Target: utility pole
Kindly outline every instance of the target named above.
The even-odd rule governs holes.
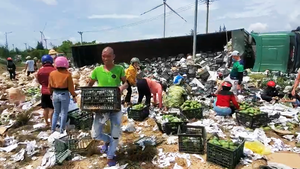
[[[24,43],[25,47],[26,51],[27,49],[27,43]]]
[[[14,52],[15,49],[14,44],[12,44],[13,50]]]
[[[44,38],[45,44],[45,49],[47,49],[47,40],[49,39]]]
[[[82,31],[78,31],[79,35],[80,33],[81,39],[81,44],[82,46],[83,39],[82,34],[83,36],[83,32]]]
[[[8,39],[7,35],[13,32],[5,32],[6,44],[6,48],[8,51]]]
[[[194,22],[194,29],[192,33],[193,33],[193,59],[195,59],[196,54],[196,50],[197,34],[197,23],[198,19],[197,21],[198,9],[198,0],[195,0],[195,7]]]
[[[208,33],[208,29],[209,19],[209,10],[210,2],[214,1],[212,0],[205,0],[207,10],[206,19],[206,33]]]

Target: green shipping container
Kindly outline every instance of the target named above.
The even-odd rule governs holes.
[[[251,35],[254,39],[256,43],[256,52],[255,63],[253,69],[254,72],[262,72],[266,70],[272,70],[276,71],[287,72],[290,55],[291,45],[291,37],[295,36],[295,34],[291,32],[276,32],[272,33],[252,33]]]

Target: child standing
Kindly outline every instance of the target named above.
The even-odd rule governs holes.
[[[58,118],[61,113],[60,132],[60,134],[64,132],[67,119],[67,116],[70,99],[70,92],[73,97],[74,102],[76,102],[76,95],[74,87],[74,85],[71,74],[67,69],[68,69],[69,65],[68,61],[66,57],[57,57],[55,60],[55,65],[57,70],[54,71],[50,73],[49,80],[49,87],[51,94],[52,92],[52,97],[54,108],[54,112],[52,122],[52,131],[54,132],[56,128]]]

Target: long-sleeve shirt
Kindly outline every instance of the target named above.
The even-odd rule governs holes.
[[[273,97],[279,96],[279,94],[278,90],[275,89],[277,88],[268,87],[265,89],[264,90],[261,95],[261,98],[266,101],[269,102],[271,101]]]
[[[49,84],[48,86],[50,90],[50,92],[56,89],[65,89],[69,91],[74,98],[76,95],[74,87],[74,82],[73,84],[72,76],[70,72],[66,70],[61,71],[55,70],[56,71],[52,71],[49,76]]]
[[[37,75],[37,79],[39,83],[42,87],[41,89],[41,93],[45,95],[50,95],[51,93],[48,87],[49,81],[49,76],[51,72],[56,70],[53,66],[52,64],[45,64],[44,66],[39,69]]]
[[[237,109],[239,109],[239,105],[237,101],[236,102],[236,98],[235,96],[232,92],[228,91],[220,91],[217,95],[216,93],[217,99],[216,106],[225,107],[230,107],[230,106],[231,101]]]
[[[148,78],[145,78],[147,82],[148,86],[149,87],[151,92],[153,94],[153,98],[155,105],[157,102],[156,96],[158,95],[159,108],[162,108],[162,85],[159,83]]]
[[[135,86],[136,84],[137,72],[136,68],[132,65],[130,65],[128,69],[126,69],[125,74],[127,81],[131,84],[129,85],[133,85]]]

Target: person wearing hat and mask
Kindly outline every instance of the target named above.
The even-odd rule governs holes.
[[[267,88],[265,88],[261,94],[262,101],[263,100],[264,100],[268,102],[271,102],[272,100],[277,101],[275,100],[279,100],[279,91],[275,88],[276,84],[274,81],[271,81],[267,82]]]
[[[55,60],[57,56],[57,52],[53,49],[50,49],[48,53],[50,55],[52,55],[50,56],[54,59],[52,60]]]
[[[31,56],[27,56],[26,58],[26,62],[25,71],[27,71],[27,76],[28,76],[33,73],[35,72],[35,65],[34,67],[35,63],[34,60],[31,59]]]
[[[131,99],[132,91],[131,86],[136,86],[137,77],[137,73],[140,68],[139,66],[140,62],[141,61],[137,58],[135,57],[133,58],[132,58],[130,62],[131,62],[131,63],[128,69],[126,69],[125,74],[127,81],[128,85],[129,85],[127,89],[127,93],[125,98],[125,102],[126,104],[130,104],[131,103]]]
[[[11,57],[8,57],[7,60],[7,71],[9,72],[10,76],[10,80],[14,80],[13,79],[15,80],[16,73],[15,70],[16,72],[16,67]]]
[[[51,97],[51,95],[50,91],[48,87],[49,83],[48,82],[50,73],[56,70],[53,65],[53,58],[49,55],[43,55],[41,59],[42,63],[42,67],[38,70],[37,75],[37,80],[42,87],[41,90],[41,95],[42,93],[41,100],[41,105],[44,110],[43,114],[47,126],[51,126],[49,125],[53,123],[52,122],[53,109],[54,109]],[[48,120],[48,119],[50,118],[50,124]]]
[[[241,86],[240,86],[243,80],[243,76],[244,68],[243,62],[238,51],[234,50],[231,54],[233,65],[229,76],[224,79],[225,81],[229,81],[232,85],[231,91],[236,95],[237,95],[238,91],[241,90]]]
[[[230,106],[232,101],[234,106],[238,111],[239,109],[239,105],[233,92],[230,91],[232,86],[231,82],[225,81],[221,84],[222,88],[221,91],[220,91],[216,94],[216,98],[214,104],[214,108],[213,108],[217,115],[222,116],[227,116],[232,114],[234,110],[234,108]]]

